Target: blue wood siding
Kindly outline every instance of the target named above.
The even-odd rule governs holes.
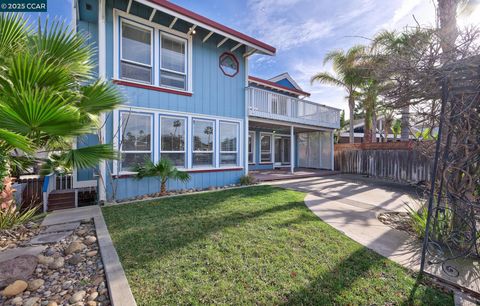
[[[296,90],[295,86],[287,79],[282,79],[276,82],[274,83],[276,83],[283,86],[294,89]]]

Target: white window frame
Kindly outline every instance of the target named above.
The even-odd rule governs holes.
[[[131,171],[126,171],[122,170],[122,162],[121,158],[123,153],[130,154],[141,154],[150,153],[150,160],[154,160],[154,154],[153,150],[154,146],[154,118],[153,114],[141,112],[129,111],[125,111],[121,110],[119,113],[119,139],[120,141],[118,150],[120,154],[119,167],[121,173],[135,173]],[[123,114],[130,115],[144,116],[150,118],[150,150],[148,151],[143,150],[137,151],[124,151],[123,148],[124,125],[123,120]]]
[[[256,162],[256,132],[252,131],[249,131],[247,141],[247,145],[248,147],[248,142],[250,139],[251,137],[252,147],[252,152],[248,151],[248,157],[247,155],[248,163],[251,164],[255,164]],[[252,155],[252,161],[249,160],[249,157],[251,153]]]
[[[159,86],[163,87],[170,88],[177,90],[187,90],[188,86],[188,77],[187,73],[189,64],[188,61],[188,40],[166,32],[160,31],[159,40],[159,74],[158,78]],[[184,56],[185,64],[184,71],[182,72],[177,71],[168,69],[162,67],[162,37],[166,36],[170,39],[183,42],[185,45],[185,52]],[[183,89],[176,87],[160,84],[161,74],[162,71],[185,76],[185,88]]]
[[[240,130],[240,125],[236,122],[235,122],[220,120],[219,125],[219,153],[221,157],[221,153],[222,154],[234,154],[234,152],[237,156],[237,163],[235,164],[221,164],[221,158],[220,156],[219,159],[219,166],[223,168],[225,167],[238,166],[239,166],[240,160],[239,147],[240,149],[240,133],[239,128]],[[224,124],[228,124],[235,125],[236,129],[236,150],[234,151],[222,151],[221,148],[221,125]]]
[[[134,83],[183,92],[193,94],[193,72],[192,68],[193,58],[193,50],[192,36],[187,34],[144,19],[127,13],[118,9],[113,9],[113,41],[113,80],[123,80]],[[148,27],[153,29],[153,42],[152,40],[153,52],[152,83],[147,83],[135,80],[120,78],[120,44],[121,20],[125,20],[139,26]],[[172,35],[177,38],[186,40],[186,59],[186,89],[181,89],[179,88],[160,85],[160,37],[161,33],[169,35]]]
[[[160,114],[159,131],[159,160],[161,159],[162,153],[183,153],[184,155],[184,163],[183,167],[176,167],[179,169],[186,169],[187,167],[187,145],[188,131],[187,127],[188,123],[188,118],[179,116],[165,115]],[[162,118],[166,118],[173,119],[179,120],[177,119],[183,120],[184,124],[184,150],[182,151],[168,151],[162,150]]]
[[[124,62],[143,67],[147,67],[150,68],[150,76],[151,82],[146,82],[139,80],[129,78],[121,77],[120,71],[118,71],[119,77],[124,80],[146,84],[153,85],[155,81],[154,64],[154,29],[152,28],[136,22],[134,22],[124,18],[120,18],[119,35],[119,40],[120,44],[119,51],[119,69],[121,69],[121,62]],[[124,23],[146,30],[150,32],[150,65],[145,64],[126,59],[123,58],[122,45],[122,37],[123,33],[122,31]]]
[[[217,127],[217,121],[208,119],[200,118],[194,117],[196,118],[192,118],[192,123],[190,131],[191,131],[191,136],[192,140],[191,144],[192,160],[192,168],[217,168],[218,162],[218,158],[216,153],[215,155],[216,147],[218,130]],[[194,131],[195,123],[196,121],[213,123],[212,124],[213,130],[214,130],[212,135],[213,145],[213,149],[209,151],[196,151],[195,149],[194,138]],[[212,155],[212,164],[208,166],[204,165],[200,165],[196,166],[194,164],[194,160],[193,156],[197,153],[211,153]]]
[[[259,158],[260,164],[269,164],[273,163],[273,153],[274,155],[273,148],[273,143],[274,135],[271,133],[267,133],[261,132],[260,135],[260,143],[259,141],[260,149],[260,154]],[[268,153],[270,153],[270,161],[262,161],[262,154],[263,152],[267,153],[267,151],[263,151],[262,148],[262,138],[263,136],[267,136],[270,137],[270,149]]]

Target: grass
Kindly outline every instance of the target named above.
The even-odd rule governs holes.
[[[170,198],[154,201],[103,208],[103,212],[111,235],[138,305],[193,304],[258,304],[321,305],[330,304],[381,305],[386,304],[427,305],[443,305],[454,304],[451,296],[417,282],[415,278],[400,266],[353,241],[317,218],[303,203],[304,193],[266,186],[240,189]]]

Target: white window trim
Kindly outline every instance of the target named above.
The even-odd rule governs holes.
[[[191,144],[192,148],[191,153],[192,151],[192,168],[196,169],[201,167],[206,168],[217,168],[218,162],[217,154],[214,153],[218,150],[216,150],[217,137],[218,131],[217,126],[217,122],[216,120],[212,120],[200,118],[194,117],[196,118],[192,118],[192,125],[190,130],[192,137],[192,142]],[[208,151],[198,151],[194,150],[194,126],[196,121],[199,122],[207,122],[212,123],[213,130],[214,130],[212,135],[213,145],[213,149]],[[193,162],[193,155],[197,153],[208,153],[212,154],[212,165],[208,166],[203,165],[195,166]]]
[[[161,159],[162,153],[183,153],[184,155],[184,166],[182,167],[176,167],[179,169],[183,170],[187,168],[189,166],[186,166],[187,162],[187,137],[188,129],[187,131],[188,118],[179,116],[163,115],[161,113],[160,117],[159,128],[159,151],[159,160]],[[184,150],[182,151],[170,151],[162,150],[162,118],[178,119],[183,120],[184,124]]]
[[[146,84],[153,85],[155,81],[154,73],[153,69],[154,69],[154,29],[150,27],[129,20],[124,18],[120,18],[119,35],[120,45],[122,42],[122,27],[124,23],[127,24],[146,30],[150,32],[150,65],[130,60],[123,58],[123,53],[121,45],[119,51],[119,66],[120,62],[124,62],[133,64],[138,66],[150,68],[150,74],[151,82],[145,82],[138,80],[127,78],[121,78],[118,70],[119,76],[123,81],[124,80],[141,83],[142,84]]]
[[[124,80],[129,82],[143,85],[148,84],[150,86],[183,92],[193,94],[193,71],[192,67],[193,59],[193,49],[192,36],[187,34],[161,25],[127,13],[117,9],[113,9],[113,60],[113,80]],[[121,25],[119,20],[126,20],[136,25],[153,28],[153,39],[152,43],[154,64],[152,68],[152,82],[151,84],[135,80],[125,79],[120,78],[119,68],[120,64],[120,41],[120,33]],[[181,39],[185,39],[187,41],[186,54],[187,61],[186,62],[186,90],[173,87],[165,86],[159,84],[160,80],[160,33],[164,33],[168,35],[172,35]]]
[[[223,167],[239,166],[240,162],[240,152],[239,154],[240,147],[239,142],[240,144],[240,133],[239,128],[240,130],[240,126],[238,123],[229,121],[225,121],[221,120],[219,123],[219,154],[237,154],[237,163],[235,164],[221,164],[221,160],[219,158],[219,163],[220,167],[225,168]],[[221,129],[221,124],[228,124],[235,125],[236,129],[236,150],[234,151],[222,151],[221,148],[221,135],[220,137]]]
[[[256,132],[254,131],[249,131],[247,141],[247,147],[248,145],[248,141],[251,136],[252,146],[252,152],[248,151],[248,157],[247,155],[248,163],[251,164],[255,164],[256,162]],[[249,156],[251,152],[253,156],[253,159],[250,163]]]
[[[153,148],[154,146],[154,120],[152,114],[142,113],[144,112],[126,111],[119,111],[119,134],[118,138],[120,139],[118,146],[119,146],[118,150],[120,154],[120,158],[123,153],[130,154],[134,154],[138,153],[142,154],[149,153],[150,155],[150,159],[153,160],[154,158]],[[150,151],[145,150],[127,151],[123,151],[123,116],[124,114],[148,117],[150,118]],[[121,171],[121,173],[134,173],[136,172],[130,171]],[[119,160],[119,169],[121,169],[121,160]]]
[[[259,141],[260,146],[260,154],[259,158],[260,164],[269,164],[273,163],[273,141],[274,137],[273,133],[260,132],[260,143]],[[263,152],[267,153],[267,151],[262,151],[262,145],[261,140],[262,142],[262,136],[269,136],[270,138],[270,151],[269,149],[270,157],[270,161],[266,162],[267,161],[262,161],[262,154]]]
[[[157,137],[156,133],[160,128],[160,116],[166,116],[186,118],[187,122],[186,149],[186,157],[187,159],[185,171],[190,171],[194,172],[199,171],[217,169],[225,170],[234,169],[244,169],[244,164],[246,149],[240,149],[239,154],[239,166],[219,167],[219,157],[218,150],[215,150],[214,159],[214,166],[201,166],[193,167],[192,163],[193,153],[193,137],[192,133],[193,125],[193,120],[202,120],[215,122],[215,127],[218,131],[218,126],[220,121],[224,121],[238,123],[240,127],[240,144],[243,145],[244,141],[242,140],[245,136],[245,129],[243,128],[246,120],[227,117],[215,116],[158,109],[142,107],[127,107],[125,106],[113,111],[113,132],[114,136],[112,142],[115,150],[120,151],[119,147],[121,130],[119,113],[140,113],[146,115],[153,115],[153,142],[152,162],[157,163],[160,158],[160,141],[156,141],[160,136]],[[115,175],[131,175],[136,173],[129,171],[120,171],[120,161],[115,159],[112,163],[112,173]],[[217,132],[214,143],[214,148],[218,148],[219,137]]]

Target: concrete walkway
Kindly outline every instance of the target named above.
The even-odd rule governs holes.
[[[114,306],[124,306],[128,305],[135,306],[136,304],[127,279],[108,231],[108,229],[99,206],[90,206],[86,207],[60,210],[49,213],[42,223],[42,226],[50,226],[70,223],[87,219],[93,219],[95,226],[97,238],[104,267],[111,303]]]
[[[308,193],[305,199],[306,206],[321,219],[347,236],[368,248],[414,271],[419,271],[421,252],[421,241],[416,239],[404,232],[392,228],[384,224],[377,219],[378,214],[385,212],[399,212],[406,211],[406,204],[417,208],[419,204],[413,199],[418,196],[414,187],[382,180],[377,180],[351,175],[334,175],[336,176],[322,177],[276,182],[270,182],[269,185],[275,185]],[[469,263],[461,263],[460,277],[452,278],[442,273],[440,265],[430,265],[427,270],[435,275],[441,275],[443,279],[470,289],[475,292],[480,293],[480,268],[478,262],[467,261]]]

